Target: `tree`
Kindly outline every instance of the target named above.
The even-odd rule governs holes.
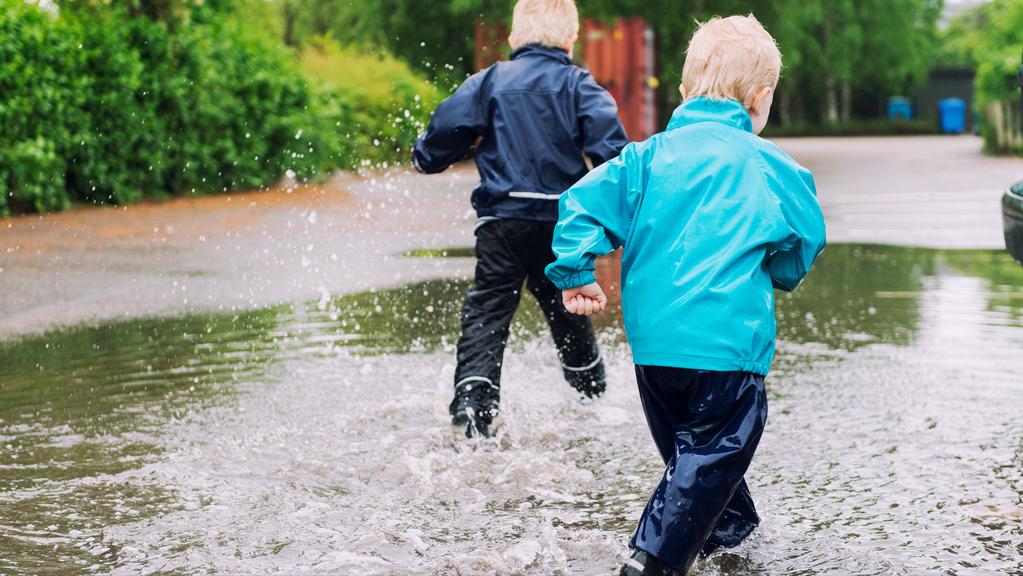
[[[987,150],[1003,153],[1023,153],[1023,134],[1020,130],[1021,120],[1018,102],[1020,95],[1017,83],[1023,43],[1023,29],[1019,24],[1023,19],[1023,0],[995,0],[963,14],[952,23],[944,36],[946,48],[941,55],[945,61],[966,62],[976,66],[975,89],[975,108],[984,120],[981,129]]]
[[[778,92],[779,116],[784,124],[814,121],[830,124],[850,121],[855,115],[876,114],[887,96],[906,92],[926,77],[934,51],[937,21],[943,0],[580,0],[582,16],[609,21],[617,17],[638,16],[652,23],[658,39],[662,110],[669,112],[678,101],[677,91],[686,45],[697,23],[718,15],[753,13],[777,39],[783,54],[785,68]],[[373,2],[354,2],[339,0],[277,0],[282,7],[286,42],[299,46],[306,39],[325,32],[345,44],[357,44],[391,52],[450,88],[471,72],[475,25],[479,21],[509,23],[515,0],[450,0],[431,2],[416,0],[377,0]]]

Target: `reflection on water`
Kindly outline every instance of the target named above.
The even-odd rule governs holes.
[[[919,319],[918,296],[923,287],[924,278],[933,276],[937,258],[934,252],[921,249],[892,247],[883,249],[853,245],[829,246],[803,287],[793,293],[778,293],[779,339],[783,341],[821,343],[830,347],[850,350],[872,342],[907,344],[916,331]]]
[[[531,302],[518,313],[506,365],[503,420],[497,440],[466,442],[445,421],[464,280],[440,280],[247,313],[114,323],[0,343],[0,573],[141,572],[435,574],[609,574],[660,470],[635,393],[623,335],[613,316],[599,320],[612,382],[607,396],[595,402],[580,402],[562,380],[540,313]],[[833,245],[800,291],[779,297],[779,355],[770,380],[773,414],[749,479],[765,520],[749,544],[701,564],[700,574],[1008,574],[1023,571],[1023,363],[1023,271],[1004,254]]]
[[[236,390],[235,383],[260,383],[263,368],[272,359],[275,346],[270,333],[276,323],[272,313],[260,312],[238,317],[189,318],[172,321],[140,321],[52,334],[0,345],[0,558],[0,574],[16,568],[30,574],[54,570],[75,573],[93,564],[116,561],[117,548],[102,540],[104,526],[127,522],[176,507],[174,494],[142,470],[159,462],[163,449],[159,436],[167,423],[206,406],[229,402]]]

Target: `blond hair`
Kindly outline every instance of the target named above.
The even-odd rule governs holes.
[[[703,96],[718,99],[732,99],[743,102],[761,87],[776,87],[781,73],[781,54],[774,39],[751,13],[747,16],[732,16],[725,18],[715,18],[699,25],[688,46],[682,76],[681,90],[685,99]]]
[[[564,48],[567,41],[577,35],[579,30],[579,16],[574,0],[519,0],[514,7],[512,28],[509,38],[509,44],[513,50],[528,44],[539,44],[557,48]]]

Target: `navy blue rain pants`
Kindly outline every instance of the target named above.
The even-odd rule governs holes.
[[[718,547],[735,547],[752,532],[760,521],[743,477],[752,459],[766,423],[768,409],[763,377],[745,372],[723,372],[636,365],[636,371],[640,395],[651,433],[666,465],[665,472],[644,511],[630,545],[646,552],[682,574],[687,572],[701,552],[705,554]]]

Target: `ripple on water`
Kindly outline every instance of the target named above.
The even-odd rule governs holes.
[[[494,440],[467,441],[445,424],[463,281],[441,280],[292,307],[284,306],[243,314],[125,322],[0,343],[0,573],[101,571],[128,575],[158,568],[166,572],[426,574],[607,574],[621,559],[628,535],[661,469],[643,420],[621,331],[614,321],[600,325],[612,383],[604,399],[580,402],[564,382],[535,305],[519,313],[506,363],[502,421]],[[765,522],[748,544],[699,565],[698,574],[1008,574],[1023,571],[1023,421],[1023,367],[1023,272],[1002,255],[835,245],[799,293],[779,298],[779,353],[770,382],[770,422],[749,478]]]

